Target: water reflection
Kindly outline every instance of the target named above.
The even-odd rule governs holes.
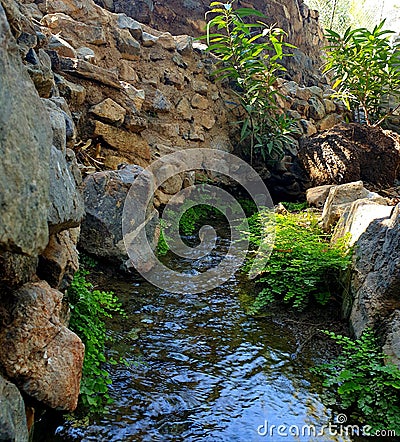
[[[128,314],[128,319],[121,323],[111,323],[112,331],[115,341],[110,351],[120,354],[133,363],[132,367],[117,366],[112,368],[113,385],[110,392],[115,402],[105,414],[87,426],[74,428],[66,422],[56,429],[57,437],[48,435],[40,441],[108,441],[112,442],[149,441],[221,442],[296,441],[351,441],[349,437],[340,437],[327,434],[323,436],[286,437],[263,435],[266,425],[304,426],[313,424],[317,429],[333,421],[332,412],[322,405],[319,395],[312,386],[313,380],[308,371],[311,355],[294,359],[290,356],[296,351],[296,341],[288,328],[271,320],[255,320],[244,315],[239,299],[245,287],[237,277],[211,293],[184,296],[163,292],[146,283],[136,284],[113,280],[107,282],[120,295]]]

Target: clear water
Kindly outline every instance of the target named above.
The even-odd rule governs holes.
[[[301,429],[305,425],[314,425],[317,431],[323,426],[334,422],[333,412],[323,405],[315,380],[309,372],[309,367],[321,360],[321,350],[313,345],[305,347],[296,358],[299,341],[288,325],[273,316],[262,320],[246,316],[240,301],[252,287],[238,276],[212,292],[185,296],[164,292],[144,282],[137,283],[107,279],[107,285],[119,294],[128,314],[128,319],[110,324],[112,336],[116,339],[109,352],[123,356],[132,363],[131,367],[119,366],[111,367],[113,383],[111,389],[114,403],[103,416],[92,419],[89,424],[72,424],[66,420],[56,424],[44,419],[36,425],[35,441],[108,441],[112,442],[151,441],[223,442],[278,441],[350,441],[350,437],[331,434],[301,436]],[[171,264],[199,272],[208,263],[201,261],[195,263],[182,260]],[[271,426],[285,425],[287,436],[280,436],[276,430],[269,434]],[[217,261],[226,244],[221,240],[215,255],[209,259]],[[299,428],[300,436],[290,435],[289,426],[294,435]]]

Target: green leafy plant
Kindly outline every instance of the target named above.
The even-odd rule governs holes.
[[[286,69],[281,63],[284,57],[290,55],[284,52],[284,48],[295,48],[291,44],[284,42],[285,33],[282,29],[268,25],[263,21],[259,20],[255,23],[246,23],[247,18],[254,16],[266,20],[265,14],[251,8],[233,8],[234,1],[226,3],[213,1],[210,5],[211,10],[206,13],[206,18],[210,13],[215,15],[207,24],[207,34],[203,38],[207,38],[208,50],[218,58],[217,68],[214,73],[220,80],[226,79],[231,82],[236,90],[239,102],[247,117],[241,122],[241,142],[250,138],[250,161],[253,162],[253,155],[258,153],[264,160],[278,158],[282,155],[285,144],[292,142],[288,136],[293,128],[293,121],[280,111],[276,103],[276,99],[279,94],[275,87],[278,75]],[[211,33],[211,28],[216,28],[217,32]]]
[[[249,310],[249,314],[256,314],[267,307],[276,300],[282,300],[297,309],[302,310],[312,298],[321,304],[325,304],[330,298],[338,283],[338,275],[340,271],[346,269],[350,261],[350,255],[344,242],[331,244],[318,226],[316,215],[309,211],[304,211],[299,213],[275,214],[275,241],[271,255],[261,275],[256,279],[260,289],[253,304]],[[250,232],[249,237],[250,244],[257,248],[260,244],[262,228],[270,222],[268,214],[258,213],[249,219]]]
[[[90,273],[86,270],[80,269],[75,274],[72,282],[67,292],[71,310],[70,329],[80,337],[85,346],[85,350],[80,393],[80,399],[83,406],[88,408],[93,412],[101,411],[104,406],[111,401],[108,392],[108,387],[111,382],[110,375],[103,365],[106,361],[111,364],[117,364],[116,359],[106,357],[105,346],[107,339],[105,320],[117,314],[125,318],[125,314],[117,297],[111,292],[107,292],[94,289],[92,284],[85,277]]]
[[[179,220],[178,219],[174,220],[176,217],[173,209],[165,209],[170,211],[169,218],[173,222],[179,223],[179,233],[183,236],[188,236],[193,235],[196,231],[203,223],[205,221],[210,219],[210,217],[218,218],[222,216],[221,211],[211,205],[204,203],[205,204],[200,204],[190,207],[184,212]],[[160,225],[160,234],[158,242],[157,251],[158,255],[161,256],[166,255],[169,249],[168,244],[168,237],[166,237],[166,224],[165,220],[161,220]],[[207,196],[204,196],[203,200],[207,201]],[[190,203],[190,198],[186,201]]]
[[[390,42],[390,36],[394,32],[387,30],[383,30],[384,20],[378,25],[371,32],[364,28],[354,29],[348,28],[343,36],[332,30],[327,30],[327,37],[329,44],[326,48],[326,63],[323,71],[332,75],[333,87],[336,91],[334,97],[341,99],[348,109],[352,111],[356,119],[360,122],[362,113],[367,125],[381,125],[386,118],[400,107],[398,106],[389,111],[383,104],[389,105],[392,99],[400,96],[399,44],[393,46]]]
[[[282,205],[290,212],[299,212],[304,210],[308,208],[308,204],[305,200],[305,202],[282,202]]]
[[[342,346],[342,353],[335,359],[328,363],[322,364],[312,370],[325,378],[323,384],[332,392],[339,406],[357,414],[358,419],[371,427],[373,431],[380,430],[395,430],[396,434],[400,434],[400,370],[393,364],[387,361],[387,357],[381,350],[372,329],[366,329],[359,339],[353,340],[347,337],[327,331],[323,332]]]

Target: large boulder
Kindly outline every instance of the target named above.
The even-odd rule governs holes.
[[[344,305],[345,313],[349,316],[351,325],[358,338],[366,327],[376,328],[383,336],[386,352],[393,357],[394,361],[400,366],[400,328],[399,324],[400,292],[400,205],[396,205],[391,216],[372,221],[365,231],[356,242],[349,291],[345,294]]]
[[[24,402],[20,393],[17,387],[0,376],[0,441],[28,442],[28,431]]]
[[[15,295],[1,300],[1,309],[2,317],[6,319],[0,329],[0,363],[7,376],[15,381],[16,385],[23,391],[34,398],[53,408],[71,411],[77,406],[84,353],[84,346],[78,336],[64,326],[61,321],[62,305],[63,294],[52,288],[44,281],[26,284],[13,294]]]
[[[354,123],[349,124],[340,124],[325,132],[320,133],[308,138],[304,138],[300,146],[299,157],[310,178],[312,186],[317,186],[329,184],[341,184],[361,180],[369,184],[383,188],[392,187],[400,172],[400,136],[394,132],[384,131],[378,127],[370,127]]]
[[[0,168],[0,250],[16,252],[29,256],[37,255],[46,247],[48,240],[47,214],[49,203],[49,165],[52,134],[48,116],[34,86],[22,64],[18,47],[12,35],[3,9],[0,4]]]
[[[90,254],[110,260],[116,265],[126,269],[132,267],[124,243],[122,227],[124,204],[133,181],[144,171],[139,165],[126,165],[115,171],[98,172],[90,175],[84,180],[83,187],[86,214],[81,226],[80,247]],[[141,198],[145,201],[150,201],[150,208],[146,218],[147,222],[148,235],[152,238],[156,237],[157,212],[152,209],[153,193],[153,182],[149,174],[148,179],[142,180],[143,184]],[[147,258],[143,258],[144,263]]]

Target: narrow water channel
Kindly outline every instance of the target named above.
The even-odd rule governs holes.
[[[315,380],[309,372],[309,367],[321,360],[323,350],[313,345],[305,347],[296,355],[299,343],[291,328],[274,316],[258,319],[246,316],[241,302],[251,287],[240,274],[211,292],[183,296],[162,291],[145,282],[135,283],[109,278],[104,288],[117,292],[128,314],[128,319],[110,324],[112,337],[116,339],[109,352],[125,357],[132,365],[111,367],[113,381],[111,395],[114,401],[105,414],[85,423],[71,423],[67,420],[51,425],[45,420],[37,426],[35,440],[42,442],[69,441],[111,441],[115,442],[146,441],[224,442],[279,441],[351,441],[351,437],[332,434],[315,435],[301,434],[305,425],[315,427],[318,432],[324,424],[334,423],[334,412],[324,406]],[[200,271],[213,260],[217,261],[227,248],[228,240],[220,240],[214,255],[195,263],[171,258],[169,263],[189,272]],[[286,435],[279,435],[276,428],[281,425],[286,426]],[[300,436],[289,435],[289,427],[293,435],[299,428]]]

